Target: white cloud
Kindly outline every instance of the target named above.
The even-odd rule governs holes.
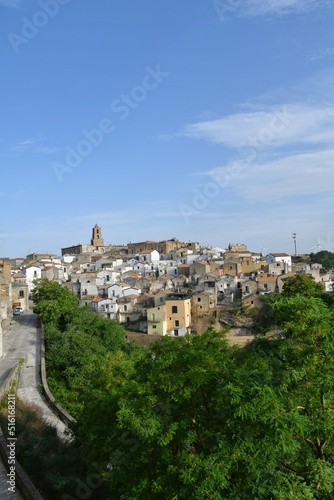
[[[213,6],[220,20],[225,21],[232,17],[245,18],[260,17],[270,19],[287,15],[295,14],[296,15],[304,15],[317,10],[333,7],[332,0],[213,0]]]
[[[11,151],[19,151],[24,150],[34,144],[34,140],[30,138],[28,139],[26,139],[15,142],[10,148]]]
[[[326,149],[317,151],[287,155],[275,160],[261,161],[254,164],[247,162],[239,162],[239,167],[229,178],[229,182],[226,187],[233,190],[236,195],[251,203],[259,202],[274,203],[281,202],[294,197],[316,195],[332,192],[334,184],[334,149]],[[211,178],[216,179],[223,178],[227,168],[219,167],[208,172]]]
[[[320,0],[249,0],[244,0],[239,2],[240,11],[240,15],[243,16],[284,15],[294,13],[303,13],[321,6]],[[232,3],[236,4],[236,2],[230,2]]]
[[[187,125],[184,130],[184,135],[190,137],[224,145],[231,148],[240,148],[248,146],[252,146],[261,151],[270,148],[275,148],[293,144],[328,144],[332,142],[334,135],[334,106],[319,106],[303,104],[287,104],[285,105],[263,106],[259,109],[236,113],[215,120],[196,123]]]
[[[45,136],[41,134],[36,134],[34,137],[26,138],[22,140],[19,140],[10,146],[9,151],[16,153],[27,152],[27,151],[31,152],[47,154],[51,154],[60,150],[56,147],[46,146],[39,145],[46,140]]]
[[[12,8],[19,8],[21,4],[21,0],[0,0],[0,6]]]

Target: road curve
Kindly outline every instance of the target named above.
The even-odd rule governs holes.
[[[0,360],[0,384],[1,386],[11,370],[20,360],[24,360],[21,370],[17,393],[18,397],[22,400],[28,403],[32,403],[39,409],[44,420],[56,428],[58,434],[61,439],[66,439],[65,431],[66,427],[52,412],[45,402],[40,392],[41,381],[40,372],[40,343],[41,333],[38,327],[38,318],[33,312],[26,312],[19,316],[15,317],[12,323],[3,336],[3,356]],[[7,472],[1,460],[0,461],[0,499],[10,498],[13,500],[22,500],[18,492],[14,494],[8,491],[7,476]]]

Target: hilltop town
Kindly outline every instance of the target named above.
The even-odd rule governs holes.
[[[227,248],[213,248],[203,247],[197,242],[182,242],[175,238],[162,241],[146,241],[121,245],[105,245],[101,228],[96,224],[92,230],[90,244],[80,244],[61,249],[61,255],[33,253],[21,258],[0,258],[0,280],[1,284],[0,303],[1,324],[3,328],[10,322],[16,306],[28,311],[35,279],[45,279],[54,280],[71,290],[79,300],[80,305],[89,307],[92,311],[118,322],[129,331],[156,336],[181,336],[193,332],[202,333],[210,327],[217,329],[227,326],[231,326],[235,335],[252,335],[251,311],[261,307],[261,295],[282,291],[285,277],[301,273],[312,275],[316,282],[322,282],[326,291],[332,291],[333,277],[332,272],[322,272],[321,263],[310,264],[305,261],[293,262],[293,256],[280,252],[263,255],[249,250],[244,243],[229,244]],[[241,310],[249,312],[241,318],[236,312]]]

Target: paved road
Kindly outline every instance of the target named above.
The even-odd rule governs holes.
[[[40,330],[38,329],[37,316],[31,312],[26,312],[20,316],[17,316],[3,337],[3,357],[0,361],[0,386],[3,382],[12,368],[22,359],[24,359],[17,393],[20,399],[26,402],[32,403],[38,407],[44,419],[49,423],[57,428],[58,435],[65,440],[65,426],[52,412],[46,404],[39,391],[41,382],[40,373]],[[0,499],[5,498],[10,498],[14,500],[23,498],[18,494],[15,496],[12,492],[8,497],[7,473],[0,459]]]
[[[0,384],[1,386],[13,367],[18,363],[20,359],[25,358],[27,350],[27,344],[34,345],[36,349],[36,328],[35,331],[35,337],[31,328],[33,321],[33,315],[26,312],[27,316],[18,317],[20,321],[15,321],[13,325],[11,325],[3,337],[3,356],[0,360]],[[15,487],[15,493],[9,491],[8,488],[9,484],[7,482],[8,480],[7,471],[2,461],[0,459],[0,498],[10,498],[14,500],[21,500],[23,498]]]
[[[40,331],[37,326],[37,315],[30,313],[25,313],[17,318],[17,327],[20,334],[26,335],[26,345],[25,360],[20,373],[20,379],[17,393],[20,399],[37,407],[45,421],[57,429],[58,436],[62,439],[66,439],[65,431],[67,427],[53,413],[47,405],[40,391],[41,382],[40,371]]]

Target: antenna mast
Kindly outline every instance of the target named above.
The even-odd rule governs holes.
[[[294,242],[294,250],[295,252],[294,254],[296,257],[297,253],[297,245],[296,243],[297,233],[292,233],[292,235]]]

